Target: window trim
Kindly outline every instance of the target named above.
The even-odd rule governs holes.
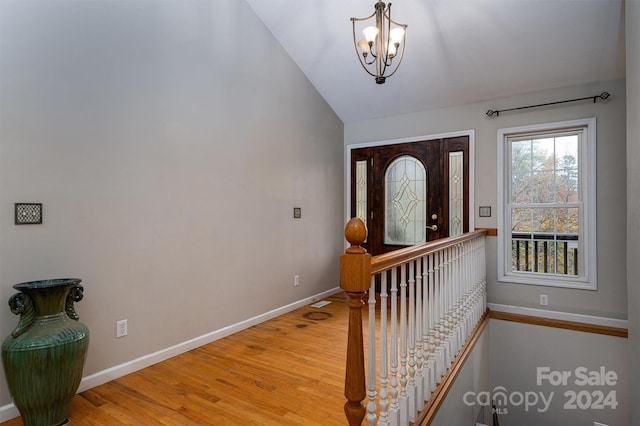
[[[596,192],[596,118],[591,118],[499,129],[497,134],[498,150],[498,255],[498,282],[505,282],[534,285],[581,289],[588,290],[597,290],[597,249]],[[509,155],[508,139],[528,133],[550,133],[579,128],[584,129],[584,133],[586,146],[579,149],[578,167],[580,171],[579,186],[580,198],[583,203],[583,213],[580,225],[580,258],[586,266],[581,276],[575,277],[565,277],[554,275],[535,274],[530,272],[511,272],[511,232],[506,230],[509,196],[506,192],[510,187],[506,179],[511,179],[511,161]],[[510,257],[507,263],[507,253]]]

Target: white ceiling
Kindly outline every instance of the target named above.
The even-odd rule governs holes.
[[[248,0],[249,4],[341,119],[344,123],[441,107],[472,103],[522,93],[624,77],[624,10],[622,0],[398,0],[393,2],[392,19],[408,25],[406,37],[406,52],[399,70],[381,86],[361,68],[355,53],[350,17],[365,17],[373,13],[375,0]]]

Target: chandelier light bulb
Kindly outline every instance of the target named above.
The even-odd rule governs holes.
[[[397,53],[397,49],[395,44],[391,44],[388,46],[387,53],[387,54],[389,58],[393,58],[396,54]]]
[[[360,39],[357,44],[361,51],[364,56],[368,55],[369,51],[370,53],[370,48],[369,43],[364,39]]]
[[[377,27],[373,26],[369,26],[365,28],[362,31],[365,37],[366,41],[370,44],[374,42],[379,30]]]
[[[396,45],[399,45],[402,41],[405,32],[404,28],[400,28],[398,27],[391,30],[389,35],[390,37],[391,42]]]

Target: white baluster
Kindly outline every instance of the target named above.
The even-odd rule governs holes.
[[[429,308],[428,323],[428,355],[429,377],[429,393],[433,392],[436,386],[435,375],[435,339],[434,335],[435,331],[434,327],[435,321],[436,310],[435,306],[436,302],[435,288],[434,286],[435,278],[434,276],[435,254],[431,253],[428,257],[429,269],[428,271],[429,275],[429,291],[428,304]]]
[[[461,330],[462,344],[466,343],[470,330],[468,327],[468,317],[470,312],[469,308],[471,307],[469,304],[471,300],[470,298],[472,289],[469,271],[469,266],[471,258],[469,248],[469,241],[462,246],[463,253],[462,264],[463,281],[464,285],[462,289],[463,293],[462,298],[462,315]]]
[[[465,341],[466,341],[474,327],[474,323],[473,318],[475,310],[474,293],[474,285],[472,269],[473,263],[473,241],[465,243],[465,265],[464,269],[465,277],[465,296],[464,309],[465,319],[463,333]]]
[[[422,338],[422,307],[423,293],[422,270],[422,263],[421,259],[415,260],[416,267],[416,282],[415,286],[416,290],[415,311],[415,339],[416,355],[415,353],[416,365],[415,381],[416,387],[416,411],[420,411],[422,409],[424,400],[423,393],[423,361]]]
[[[481,272],[481,262],[484,263],[484,259],[481,257],[482,253],[478,250],[482,247],[483,252],[484,248],[481,243],[484,238],[483,236],[473,241],[473,249],[474,253],[473,256],[474,260],[472,274],[472,278],[474,285],[475,304],[474,309],[473,325],[475,326],[484,312],[483,303],[484,299]]]
[[[368,305],[369,309],[368,320],[368,331],[369,333],[368,344],[367,389],[368,402],[367,405],[367,414],[366,416],[369,426],[375,426],[376,417],[376,396],[377,398],[376,385],[377,381],[376,374],[376,341],[375,337],[376,333],[376,327],[375,320],[376,316],[375,312],[376,308],[375,291],[375,276],[372,276],[372,282],[369,291]]]
[[[452,330],[453,348],[454,356],[457,355],[461,347],[462,338],[461,334],[462,330],[463,306],[462,307],[463,297],[464,280],[462,271],[463,263],[463,259],[462,244],[458,244],[454,247],[455,257],[455,273],[454,288],[454,311],[453,316],[454,326]]]
[[[451,282],[452,282],[451,278],[450,249],[445,247],[444,252],[445,259],[444,264],[445,281],[444,279],[444,302],[445,306],[444,313],[443,341],[444,361],[445,359],[444,367],[445,371],[450,366],[450,346],[449,332],[450,320]]]
[[[387,302],[388,298],[387,291],[387,278],[388,272],[384,271],[381,275],[380,308],[380,334],[379,365],[379,398],[380,414],[378,424],[380,426],[388,426],[389,422],[387,413],[388,405],[388,392],[387,388],[388,382],[388,348],[387,335],[388,331],[387,314]]]
[[[450,280],[448,284],[449,290],[449,308],[447,336],[448,352],[448,356],[447,367],[449,367],[456,353],[455,331],[456,321],[455,315],[456,295],[457,280],[456,269],[456,258],[457,254],[454,246],[449,248],[449,278]]]
[[[446,360],[447,356],[446,351],[446,327],[447,303],[448,299],[447,294],[447,277],[448,273],[447,262],[447,254],[445,249],[440,252],[441,256],[439,273],[440,277],[440,319],[438,328],[439,332],[438,360],[440,364],[440,373],[439,371],[440,382],[448,367]]]
[[[456,324],[454,337],[455,341],[455,351],[456,355],[460,350],[464,341],[464,319],[465,315],[464,302],[465,291],[464,262],[464,245],[461,243],[456,246],[456,271],[457,277],[456,293],[455,316]]]
[[[455,251],[454,247],[447,247],[448,259],[447,263],[448,277],[448,281],[447,285],[448,291],[447,326],[447,344],[446,348],[447,352],[447,369],[449,368],[455,354],[454,351],[453,330],[455,326],[454,314],[455,298]]]
[[[473,313],[471,320],[470,328],[475,327],[475,317],[476,307],[477,299],[476,301],[477,294],[476,275],[475,266],[477,263],[475,259],[476,254],[475,249],[476,242],[475,240],[471,242],[469,249],[470,253],[469,268],[469,278],[470,292],[472,296],[473,309],[472,313]]]
[[[408,381],[407,360],[407,330],[406,307],[406,293],[407,289],[406,276],[406,265],[402,265],[400,270],[401,274],[400,287],[401,292],[400,301],[400,306],[401,310],[400,315],[400,328],[401,332],[400,343],[400,360],[401,365],[400,372],[400,382],[401,386],[399,402],[401,425],[407,425],[409,421],[408,418],[408,400],[407,385]]]
[[[389,423],[393,426],[400,426],[400,409],[398,401],[399,388],[398,375],[398,317],[397,309],[398,297],[398,287],[397,283],[398,273],[398,268],[393,268],[391,275],[391,333],[390,372],[391,376],[390,385],[391,402],[389,410]]]
[[[409,262],[409,276],[408,285],[409,301],[408,303],[409,311],[408,315],[409,327],[407,334],[408,338],[408,353],[409,375],[409,381],[407,389],[408,393],[409,408],[409,421],[414,422],[416,419],[416,414],[417,410],[416,403],[415,365],[415,273],[414,262]]]
[[[433,340],[435,371],[435,383],[437,384],[441,382],[442,370],[440,339],[440,321],[442,309],[441,282],[441,268],[440,270],[442,251],[435,252],[434,277],[434,312],[435,310],[434,322],[432,326],[434,339]]]
[[[423,395],[422,404],[430,399],[430,368],[428,362],[429,316],[430,315],[429,300],[433,297],[429,292],[429,269],[428,256],[423,256],[421,260],[423,265],[422,270],[422,285],[423,289],[422,300],[422,334],[421,338],[422,344],[422,357],[423,361],[422,376],[423,381],[421,386],[423,390]]]
[[[480,268],[481,266],[481,272],[483,292],[483,302],[482,311],[486,310],[486,305],[487,301],[486,299],[487,295],[486,290],[486,264],[485,255],[486,257],[485,242],[486,238],[482,236],[481,244],[482,248],[481,252],[481,256],[479,256],[481,259]]]
[[[455,298],[455,251],[454,247],[448,247],[449,257],[448,261],[449,277],[450,280],[448,285],[449,289],[448,318],[447,339],[448,358],[447,367],[449,367],[455,354],[454,351],[453,330],[455,326],[454,314]]]
[[[472,272],[474,285],[474,292],[476,296],[476,312],[474,326],[480,319],[484,312],[485,300],[484,290],[482,281],[483,279],[481,270],[484,268],[484,244],[483,246],[484,237],[481,237],[474,241],[474,263]]]
[[[473,241],[465,243],[465,280],[466,284],[465,291],[465,328],[463,331],[465,337],[465,341],[469,337],[474,325],[473,318],[473,314],[475,310],[473,294],[474,287],[473,272]]]

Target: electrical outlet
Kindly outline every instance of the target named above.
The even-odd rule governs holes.
[[[545,294],[541,294],[540,297],[540,305],[545,306],[549,305],[548,304],[548,296]]]
[[[123,319],[116,322],[116,337],[119,338],[126,336],[128,334],[127,329],[127,319]]]
[[[300,284],[299,279],[299,275],[294,275],[294,281],[293,285],[295,286],[299,286]]]

